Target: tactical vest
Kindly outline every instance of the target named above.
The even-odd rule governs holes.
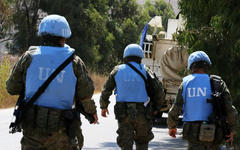
[[[131,68],[128,65],[124,64],[123,64],[119,66],[119,68],[117,74],[115,75],[116,89],[115,91],[116,97],[117,102],[146,102],[148,99],[147,91],[146,90],[145,83],[141,76],[137,73]],[[146,71],[143,64],[141,64],[140,65],[134,62],[129,62],[133,65],[141,72],[142,72],[145,77],[147,78]]]
[[[206,121],[208,120],[208,116],[212,113],[212,107],[211,103],[207,103],[207,99],[211,99],[211,92],[210,79],[208,75],[206,74],[192,74],[183,78],[183,87],[182,96],[184,101],[183,108],[183,121]]]
[[[27,71],[26,80],[26,85],[25,94],[26,100],[32,97],[37,90],[58,66],[62,64],[62,62],[68,58],[75,50],[66,45],[64,47],[60,47],[42,46],[37,47],[32,57],[32,61]],[[72,63],[71,63],[63,69],[50,84],[41,96],[37,100],[34,104],[40,106],[44,107],[48,107],[58,109],[71,109],[72,107],[75,93],[76,79],[73,69]]]

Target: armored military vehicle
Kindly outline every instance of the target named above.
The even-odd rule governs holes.
[[[172,39],[172,34],[176,32],[176,29],[182,27],[181,19],[168,19],[168,28],[166,33],[162,31],[157,34],[155,30],[153,35],[146,34],[143,41],[141,45],[142,45],[144,53],[144,57],[142,63],[149,67],[156,75],[162,82],[165,94],[165,98],[164,103],[166,104],[162,107],[160,116],[158,117],[162,117],[162,112],[168,112],[177,94],[178,88],[182,81],[183,73],[187,65],[188,54],[186,48],[178,46],[177,42]],[[151,24],[151,20],[148,25]]]

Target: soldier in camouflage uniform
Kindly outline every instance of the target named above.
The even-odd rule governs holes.
[[[88,75],[86,68],[82,60],[78,56],[74,55],[72,62],[62,70],[50,84],[42,95],[38,98],[34,104],[28,111],[27,115],[25,115],[22,123],[23,133],[23,137],[21,141],[22,150],[78,150],[82,148],[83,144],[83,137],[80,125],[81,127],[80,115],[73,109],[77,104],[81,103],[86,112],[93,115],[96,123],[98,119],[96,112],[96,107],[94,102],[91,98],[94,91],[94,86],[92,81]],[[50,73],[60,65],[67,58],[74,53],[74,49],[65,44],[65,40],[71,36],[71,31],[67,21],[64,17],[57,15],[49,15],[42,20],[39,26],[38,34],[43,40],[42,46],[31,47],[23,54],[15,65],[6,83],[7,90],[10,94],[15,95],[25,94],[25,101],[31,97],[37,90],[40,85],[49,77]]]
[[[198,51],[193,53],[189,56],[188,63],[188,68],[192,73],[184,78],[182,84],[180,85],[176,99],[168,114],[168,121],[169,135],[176,138],[176,134],[177,130],[176,127],[179,114],[180,116],[183,112],[183,123],[184,121],[183,130],[183,139],[188,140],[188,150],[219,150],[221,144],[224,140],[223,136],[221,136],[222,132],[221,128],[216,128],[216,134],[215,138],[213,142],[205,142],[199,140],[200,127],[202,123],[205,124],[208,122],[209,117],[213,110],[211,103],[207,103],[207,99],[211,99],[211,88],[209,75],[207,73],[208,68],[212,64],[207,54],[202,51]],[[226,119],[228,123],[230,130],[229,140],[226,141],[232,144],[234,134],[236,130],[237,124],[237,112],[232,103],[230,93],[224,81],[221,80],[221,83],[223,91],[223,96],[224,106],[227,118]]]
[[[104,86],[100,99],[100,107],[102,110],[102,116],[106,117],[108,113],[109,97],[115,88],[116,100],[116,104],[114,107],[115,118],[118,120],[118,129],[117,131],[118,135],[117,139],[117,143],[122,150],[133,150],[133,143],[135,142],[137,150],[148,150],[148,143],[152,140],[154,136],[151,130],[152,128],[152,112],[148,103],[148,97],[144,81],[139,74],[138,74],[131,68],[127,64],[123,64],[115,67],[109,76]],[[139,45],[135,44],[130,44],[125,48],[123,57],[125,63],[129,63],[136,67],[146,78],[146,72],[148,71],[142,63],[141,65],[141,60],[143,57],[143,53],[142,49]]]

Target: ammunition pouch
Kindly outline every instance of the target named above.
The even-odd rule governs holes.
[[[125,102],[117,102],[114,107],[115,119],[120,120],[124,119],[127,115],[127,106]]]
[[[76,126],[77,127],[81,125],[80,119],[80,115],[74,110],[62,110],[44,107],[36,106],[38,105],[33,105],[30,109],[29,107],[27,114],[25,114],[23,119],[22,126],[23,129],[25,134],[32,135],[30,134],[48,135],[54,132],[66,132],[67,136],[74,137]]]
[[[23,122],[22,123],[22,127],[24,131],[24,133],[29,134],[33,134],[46,135],[50,134],[54,132],[58,132],[60,130],[64,130],[64,124],[61,119],[62,110],[54,109],[45,107],[41,107],[34,105],[32,107],[28,109],[27,114],[24,114]]]
[[[199,141],[204,142],[213,142],[215,138],[215,136],[216,126],[214,124],[210,124],[202,123],[200,127],[199,140]]]
[[[114,107],[115,118],[120,121],[128,116],[130,119],[134,119],[136,118],[138,114],[144,114],[147,119],[152,120],[153,118],[153,108],[151,102],[150,102],[145,108],[144,103],[130,102],[117,102],[115,106]]]
[[[62,110],[44,107],[36,106],[38,105],[33,105],[32,107],[28,109],[27,114],[25,114],[23,120],[22,124],[23,132],[26,135],[30,136],[35,134],[39,135],[44,136],[52,135],[55,132],[65,132],[68,137],[69,137],[69,141],[72,146],[73,150],[78,150],[80,146],[79,145],[78,132],[81,132],[80,126],[81,124],[80,118],[80,114],[75,111],[74,109],[68,110]]]

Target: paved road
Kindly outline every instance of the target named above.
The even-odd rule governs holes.
[[[111,98],[112,102],[109,107],[110,115],[106,118],[100,117],[100,110],[98,100],[99,102],[99,93],[93,97],[97,105],[99,120],[99,125],[90,125],[82,115],[82,120],[83,124],[82,125],[83,133],[85,138],[83,150],[119,150],[119,149],[116,143],[116,139],[117,135],[116,133],[117,127],[117,123],[114,117],[113,111],[113,107],[115,99],[113,95]],[[13,134],[13,135],[8,133],[8,127],[11,120],[12,116],[13,109],[4,109],[0,111],[0,150],[20,150],[20,140],[23,134],[19,133]],[[186,142],[181,139],[181,135],[177,135],[177,138],[175,139],[168,136],[168,130],[165,125],[159,128],[153,128],[154,135],[155,135],[154,139],[150,143],[149,150],[185,150],[187,146]],[[179,129],[180,133],[182,131]]]
[[[87,150],[99,149],[108,150],[119,150],[115,140],[117,136],[116,132],[117,128],[117,123],[115,119],[114,120],[113,106],[115,102],[115,97],[111,95],[110,100],[111,102],[109,106],[109,116],[106,118],[102,118],[100,115],[100,109],[98,106],[99,125],[89,125],[86,121],[85,123],[84,121],[82,126],[85,137],[84,148],[82,149]],[[153,128],[154,136],[155,136],[153,140],[151,141],[149,146],[149,150],[186,150],[187,148],[187,143],[181,139],[181,135],[179,135],[180,132],[181,134],[182,129],[178,129],[178,133],[177,138],[175,139],[169,136],[168,135],[168,130],[166,126],[167,125],[156,128]],[[94,99],[97,105],[99,106],[99,95],[94,95]],[[86,119],[81,119],[84,120]]]

